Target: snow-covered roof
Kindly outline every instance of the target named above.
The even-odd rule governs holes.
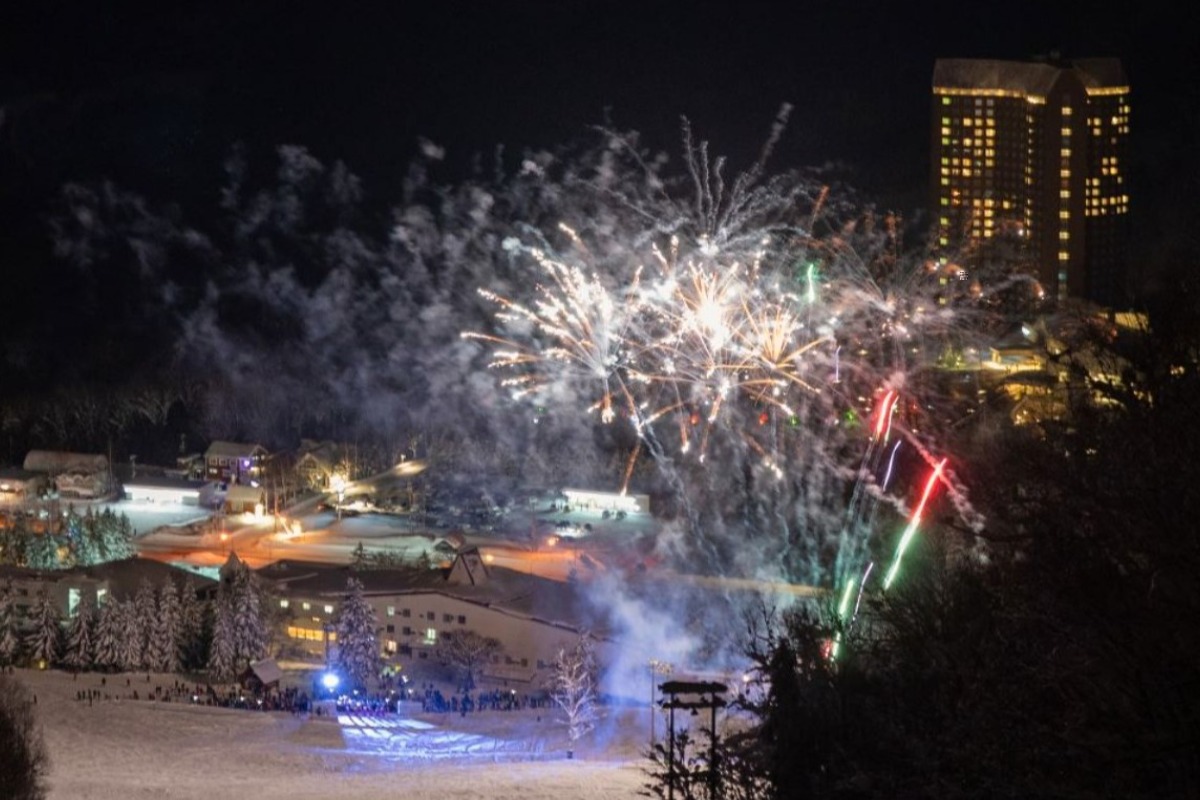
[[[262,445],[249,443],[239,443],[224,441],[213,441],[205,453],[205,458],[251,458],[257,455],[264,455],[268,452]]]
[[[252,674],[264,685],[268,685],[279,682],[283,678],[283,673],[281,669],[274,659],[267,658],[250,664],[247,673]]]
[[[95,579],[107,581],[113,594],[120,598],[132,597],[144,578],[156,587],[160,586],[165,578],[169,577],[178,585],[183,585],[189,575],[197,590],[216,582],[194,572],[152,559],[139,557],[109,562],[63,572],[80,572]]]
[[[1063,65],[1034,61],[1016,61],[992,59],[950,59],[937,59],[934,66],[933,87],[947,89],[988,89],[1018,91],[1028,95],[1045,97],[1064,74],[1071,73],[1087,88],[1115,87],[1124,86],[1126,82],[1121,62],[1114,58],[1096,58],[1078,59]]]
[[[363,585],[363,593],[367,598],[425,594],[438,594],[523,618],[573,629],[586,627],[601,635],[605,626],[581,592],[573,585],[494,565],[488,567],[488,580],[482,584],[452,583],[448,581],[450,569],[432,570],[414,567],[402,568],[355,570],[346,565],[283,560],[257,570],[258,575],[274,584],[279,593],[297,597],[341,599],[345,595],[348,577],[356,577]]]
[[[0,481],[24,482],[44,478],[43,473],[31,471],[19,468],[4,467],[0,469]]]
[[[23,467],[28,471],[56,474],[70,472],[88,473],[101,472],[108,468],[108,460],[106,456],[99,454],[87,454],[61,451],[31,450],[26,456]]]
[[[165,476],[146,475],[134,477],[121,482],[126,489],[135,488],[176,489],[183,490],[201,490],[206,487],[214,485],[215,481],[194,480]]]

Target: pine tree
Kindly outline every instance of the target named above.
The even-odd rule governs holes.
[[[90,566],[101,562],[102,540],[99,530],[98,520],[90,505],[82,517],[77,517],[78,532],[75,538],[75,563],[81,566]],[[67,523],[71,523],[70,516]]]
[[[150,665],[149,660],[149,647],[153,631],[157,621],[158,611],[154,587],[147,578],[143,577],[132,603],[133,633],[137,650],[137,659],[135,669],[148,669]]]
[[[109,670],[117,670],[121,668],[121,654],[122,620],[121,605],[117,599],[109,595],[99,608],[94,639],[94,652],[93,663],[98,669]]]
[[[121,637],[118,643],[119,666],[121,671],[132,672],[140,669],[144,658],[144,647],[142,639],[142,634],[134,602],[127,600],[119,604],[120,610],[119,614]]]
[[[44,662],[48,665],[56,662],[61,648],[62,622],[60,612],[43,588],[40,592],[32,614],[34,625],[27,636],[26,647],[32,659]]]
[[[363,543],[360,540],[352,552],[352,559],[350,565],[351,571],[361,571],[367,569],[369,565],[369,557],[365,550]]]
[[[47,531],[30,535],[26,551],[26,563],[29,568],[40,570],[54,570],[61,567],[58,552],[58,544],[55,537]]]
[[[127,516],[123,514],[118,515],[110,509],[106,508],[96,519],[96,532],[98,555],[100,560],[105,562],[125,559],[134,555],[132,526]]]
[[[84,595],[77,606],[75,615],[71,620],[67,630],[65,651],[63,661],[68,667],[78,671],[87,670],[93,667],[95,655],[95,638],[97,622],[97,615],[89,596]]]
[[[239,562],[233,575],[231,603],[234,649],[234,670],[240,671],[266,655],[267,633],[262,611],[261,594],[257,577],[246,564]]]
[[[176,644],[179,662],[184,669],[202,669],[205,665],[208,646],[206,639],[206,605],[199,601],[193,579],[189,574],[179,592],[179,626]]]
[[[346,596],[340,608],[336,624],[337,652],[335,663],[339,671],[346,676],[355,687],[366,688],[369,681],[376,679],[382,667],[376,633],[377,628],[374,608],[364,599],[362,583],[356,578],[348,579]]]
[[[18,634],[18,621],[15,607],[12,600],[12,585],[10,579],[0,593],[0,667],[11,665],[17,661],[21,655],[20,638]]]
[[[160,672],[174,673],[178,671],[180,665],[178,644],[180,628],[180,610],[179,599],[174,582],[168,576],[159,590],[158,611],[149,639],[147,651],[148,668]]]
[[[235,672],[236,652],[232,602],[229,589],[222,585],[212,606],[212,636],[207,659],[206,669],[214,681],[225,682],[232,680]]]

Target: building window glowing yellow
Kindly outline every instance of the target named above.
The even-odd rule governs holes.
[[[1061,199],[1070,199],[1070,191],[1066,189],[1062,189],[1059,194]]]
[[[1065,261],[1069,260],[1069,255],[1067,251],[1058,251],[1058,260]]]
[[[320,629],[311,629],[292,626],[288,626],[286,630],[288,638],[298,639],[306,641],[324,641],[325,637],[325,632]],[[331,642],[336,642],[337,638],[336,632],[330,631],[328,635]]]

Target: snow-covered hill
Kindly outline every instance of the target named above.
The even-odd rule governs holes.
[[[611,800],[634,797],[645,780],[639,753],[645,746],[645,709],[610,716],[604,736],[580,747],[577,759],[565,759],[565,732],[545,711],[487,712],[464,716],[415,714],[386,717],[307,717],[147,700],[156,686],[173,687],[176,676],[109,675],[102,686],[100,675],[18,670],[17,677],[34,693],[51,761],[50,800],[106,800],[247,798],[251,800],[319,800],[354,797],[391,797],[469,800],[488,798]],[[99,692],[100,699],[78,700],[77,692]]]

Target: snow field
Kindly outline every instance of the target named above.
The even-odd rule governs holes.
[[[576,760],[565,759],[565,730],[545,710],[380,717],[347,714],[317,718],[144,700],[156,685],[172,686],[175,675],[111,675],[102,687],[100,675],[18,670],[16,677],[34,693],[51,763],[48,781],[50,800],[201,800],[321,800],[354,797],[403,797],[415,800],[551,799],[608,800],[634,797],[645,781],[640,754],[645,746],[645,709],[624,711],[603,720],[604,741],[581,743]],[[90,703],[76,700],[76,692],[91,689],[112,697]]]

